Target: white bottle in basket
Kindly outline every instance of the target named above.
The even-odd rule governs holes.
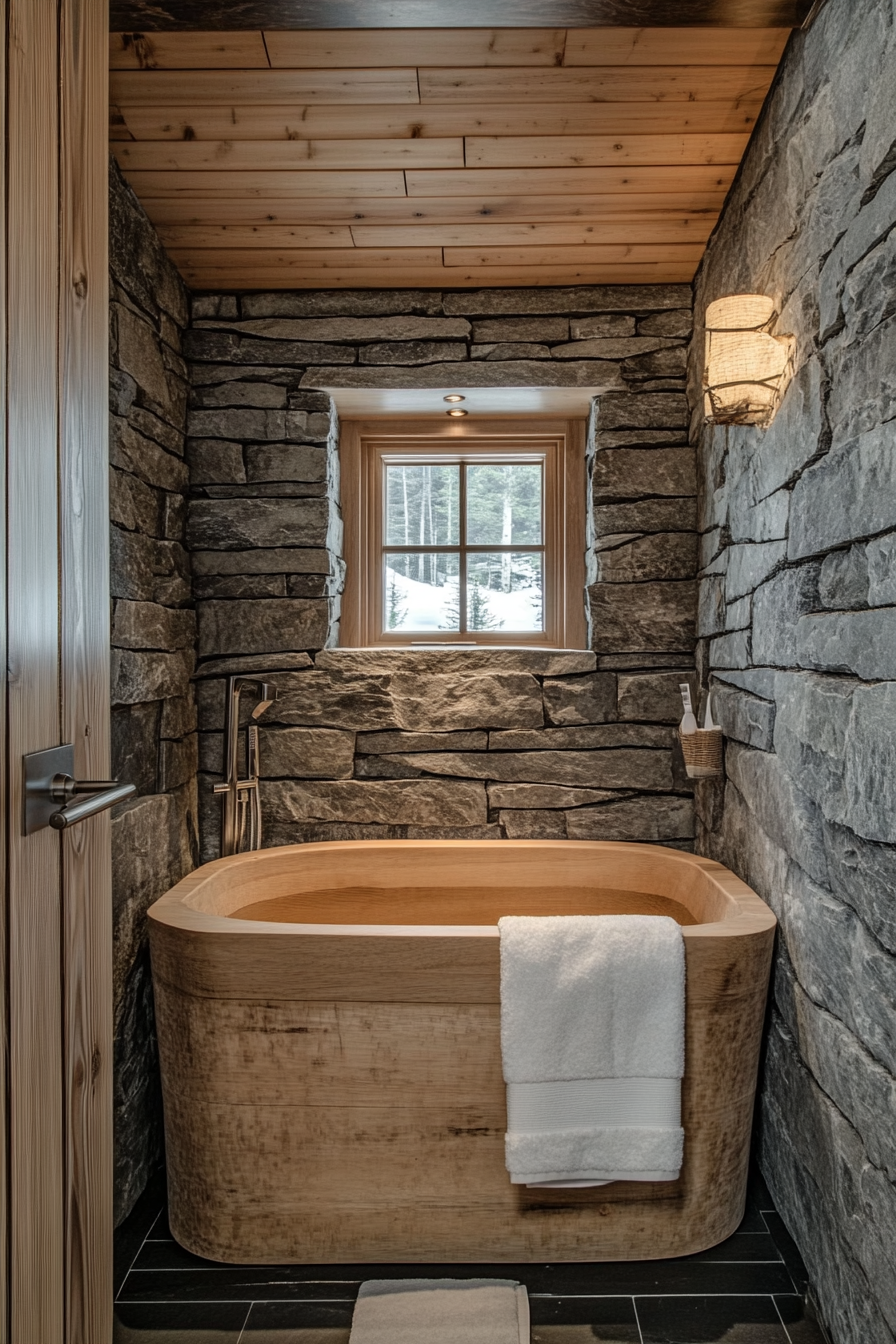
[[[678,728],[682,736],[697,732],[697,722],[692,707],[690,687],[685,683],[681,683],[679,687],[685,712]]]

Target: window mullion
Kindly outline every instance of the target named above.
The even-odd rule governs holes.
[[[467,535],[466,530],[467,508],[467,465],[461,462],[459,477],[459,541],[460,545],[459,566],[459,600],[458,604],[460,633],[467,633]]]

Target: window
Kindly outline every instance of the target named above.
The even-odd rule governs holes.
[[[479,419],[474,425],[412,421],[343,421],[340,452],[348,569],[341,630],[342,645],[503,644],[583,648],[585,640],[584,598],[585,502],[584,424],[528,419],[517,421]]]

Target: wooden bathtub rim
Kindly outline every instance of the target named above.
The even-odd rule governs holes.
[[[679,879],[691,872],[713,885],[715,902],[727,911],[722,920],[682,927],[690,987],[728,978],[724,992],[729,999],[750,990],[743,982],[745,959],[734,950],[744,940],[770,946],[776,923],[773,913],[748,886],[715,861],[659,846],[583,841],[340,841],[279,848],[217,860],[185,878],[150,908],[150,939],[154,977],[200,997],[230,999],[286,998],[323,1001],[499,1003],[499,933],[495,924],[473,926],[273,923],[238,919],[198,910],[187,903],[199,891],[212,889],[223,872],[239,873],[247,867],[274,868],[289,880],[296,856],[324,852],[335,861],[347,851],[356,859],[374,847],[381,853],[456,851],[500,857],[499,851],[576,853],[585,860],[601,853],[647,862],[661,891],[662,877],[674,863]],[[242,892],[232,896],[233,909],[245,903]],[[643,890],[643,871],[631,890]]]
[[[727,868],[714,860],[663,846],[610,841],[385,840],[381,841],[330,841],[280,846],[214,860],[195,869],[155,902],[147,911],[151,921],[186,933],[259,937],[291,937],[464,938],[499,938],[497,925],[312,924],[243,920],[198,909],[190,902],[212,887],[221,873],[264,865],[276,870],[278,860],[297,855],[356,853],[360,850],[389,851],[461,851],[492,853],[496,850],[619,854],[657,861],[655,866],[690,868],[711,882],[732,912],[714,921],[681,927],[686,941],[704,938],[753,936],[774,931],[777,920],[769,907],[753,890]]]

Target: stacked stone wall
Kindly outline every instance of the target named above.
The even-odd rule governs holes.
[[[110,167],[110,266],[111,270],[110,355],[110,459],[112,642],[112,767],[114,777],[137,785],[138,797],[117,810],[113,818],[115,1214],[118,1222],[127,1214],[162,1155],[161,1113],[145,914],[148,905],[192,868],[198,853],[196,812],[197,724],[191,678],[195,661],[195,630],[189,558],[183,543],[189,475],[184,457],[188,382],[180,341],[189,316],[186,290],[144,213],[113,163]]]
[[[210,789],[221,773],[225,675],[235,671],[269,671],[282,696],[263,719],[261,747],[266,844],[345,838],[508,837],[650,840],[690,847],[694,831],[691,792],[673,744],[679,681],[692,673],[696,590],[696,487],[684,379],[692,296],[688,286],[627,286],[462,293],[365,291],[196,296],[185,346],[192,370],[187,455],[193,484],[188,527],[198,622],[202,855],[218,853],[219,809]],[[588,435],[588,476],[595,503],[587,539],[592,649],[564,657],[524,651],[352,651],[336,648],[342,571],[338,479],[338,424],[323,389],[454,386],[586,386],[600,389]]]
[[[760,1157],[776,1203],[801,1249],[834,1344],[892,1344],[896,1332],[896,546],[896,11],[877,0],[827,0],[809,31],[794,37],[698,278],[696,315],[725,293],[762,292],[777,299],[780,331],[797,337],[798,373],[770,430],[693,427],[699,450],[701,534],[700,666],[714,689],[717,714],[728,735],[725,787],[698,786],[699,847],[732,867],[769,901],[781,921],[760,1110]],[[702,351],[699,330],[692,363],[696,404]]]

